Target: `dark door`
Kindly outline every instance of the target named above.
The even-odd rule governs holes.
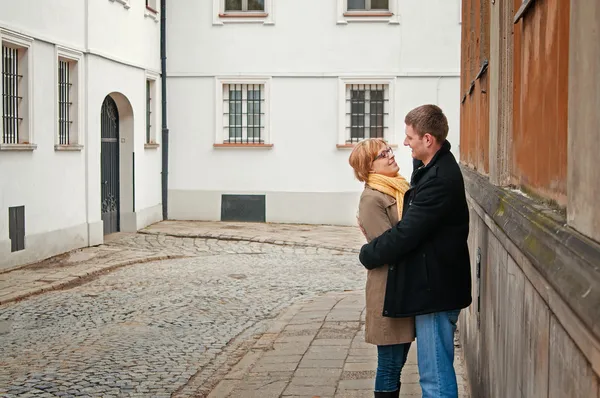
[[[108,234],[120,231],[120,211],[119,200],[120,196],[119,187],[119,118],[116,104],[110,96],[107,96],[102,105],[101,114],[101,210],[104,229],[104,234]]]

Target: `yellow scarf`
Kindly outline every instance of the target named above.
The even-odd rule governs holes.
[[[405,192],[410,188],[409,182],[403,177],[399,175],[395,177],[389,177],[379,174],[371,173],[366,183],[371,188],[395,198],[397,203],[398,218],[402,219],[402,212],[404,196]]]

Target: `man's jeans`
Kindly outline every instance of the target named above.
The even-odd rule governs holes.
[[[378,352],[378,362],[375,383],[375,392],[391,392],[399,390],[401,372],[407,358],[411,343],[405,343],[403,344],[377,346]]]
[[[453,364],[454,356],[454,334],[460,310],[455,310],[422,315],[415,317],[418,363],[422,393],[422,398],[458,398],[458,393],[456,376]]]

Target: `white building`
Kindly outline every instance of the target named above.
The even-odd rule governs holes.
[[[167,0],[167,88],[170,140],[169,218],[204,220],[262,220],[273,222],[339,224],[354,224],[361,184],[355,180],[347,161],[353,141],[373,135],[383,135],[396,148],[396,158],[404,175],[409,177],[412,171],[410,153],[403,145],[405,114],[414,107],[426,103],[436,103],[444,109],[449,119],[454,154],[458,154],[459,132],[460,2],[456,0],[316,0],[291,1],[269,0]]]
[[[116,231],[134,231],[163,218],[162,207],[167,205],[169,219],[246,220],[299,223],[354,224],[361,184],[355,180],[347,161],[353,142],[369,136],[383,136],[395,147],[402,174],[409,176],[412,169],[410,154],[402,145],[405,113],[423,103],[439,103],[450,120],[450,140],[458,154],[460,33],[460,0],[166,0],[167,96],[170,135],[167,201],[161,197],[162,152],[168,145],[161,145],[161,81],[160,0],[0,0],[0,35],[2,42],[2,141],[0,145],[0,269],[35,261],[76,248],[102,243],[106,234]]]
[[[0,143],[0,269],[31,262],[76,248],[102,243],[106,233],[116,230],[132,231],[162,219],[161,200],[161,153],[158,147],[160,127],[160,28],[158,15],[139,0],[0,0],[0,37],[2,44],[2,139]],[[150,0],[149,6],[158,9],[157,0]],[[147,112],[147,84],[151,102]],[[147,118],[151,127],[147,135]]]

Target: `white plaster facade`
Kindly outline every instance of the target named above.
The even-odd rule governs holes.
[[[344,109],[345,83],[375,83],[388,85],[389,95],[386,140],[397,145],[396,158],[404,175],[409,177],[412,170],[410,152],[402,146],[404,134],[404,116],[410,109],[425,103],[436,103],[444,109],[450,124],[450,141],[458,158],[459,130],[460,0],[389,0],[389,13],[347,14],[347,0],[265,1],[265,14],[251,17],[223,16],[225,0],[167,0],[167,88],[170,138],[169,183],[169,219],[220,220],[223,194],[248,194],[265,195],[266,222],[308,223],[354,225],[357,206],[362,186],[354,177],[348,162],[350,152],[347,143]],[[222,85],[235,83],[264,84],[265,120],[264,145],[223,145],[225,124],[223,96],[227,94]]]
[[[404,175],[411,175],[410,153],[402,145],[405,113],[422,103],[436,103],[444,109],[450,121],[450,139],[458,155],[460,31],[460,0],[389,0],[389,12],[347,13],[347,0],[264,1],[264,13],[233,15],[224,11],[225,0],[167,0],[167,87],[170,137],[168,206],[170,219],[221,220],[222,194],[264,194],[266,222],[354,224],[361,184],[354,179],[347,160],[350,152],[347,137],[348,84],[380,84],[386,97],[385,138],[397,147],[395,155]],[[101,212],[101,107],[107,95],[115,101],[119,115],[120,230],[132,232],[161,219],[161,150],[160,29],[159,16],[160,0],[133,0],[55,0],[51,2],[0,0],[0,33],[3,41],[20,52],[22,123],[18,144],[0,143],[0,269],[32,262],[76,248],[103,243],[105,233]],[[257,84],[260,88],[263,131],[260,145],[223,145],[229,134],[226,129],[227,84]],[[58,59],[68,59],[74,81],[71,143],[66,146],[59,144]],[[25,206],[25,249],[12,252],[8,208]],[[148,146],[146,82],[152,80],[151,145]]]
[[[76,248],[103,243],[104,236],[101,217],[101,189],[100,110],[105,97],[109,95],[115,100],[119,111],[120,147],[120,188],[121,231],[133,231],[161,219],[161,152],[157,145],[146,145],[146,79],[154,79],[153,89],[152,140],[160,144],[160,51],[160,26],[157,14],[147,9],[143,1],[133,0],[54,0],[50,2],[33,0],[0,0],[0,32],[3,42],[13,46],[19,44],[27,67],[22,78],[27,84],[22,101],[27,104],[27,112],[21,114],[26,127],[19,133],[21,145],[0,145],[0,269],[32,262]],[[73,124],[71,146],[58,146],[58,57],[73,61]],[[25,249],[12,252],[9,232],[8,207],[25,206]]]

